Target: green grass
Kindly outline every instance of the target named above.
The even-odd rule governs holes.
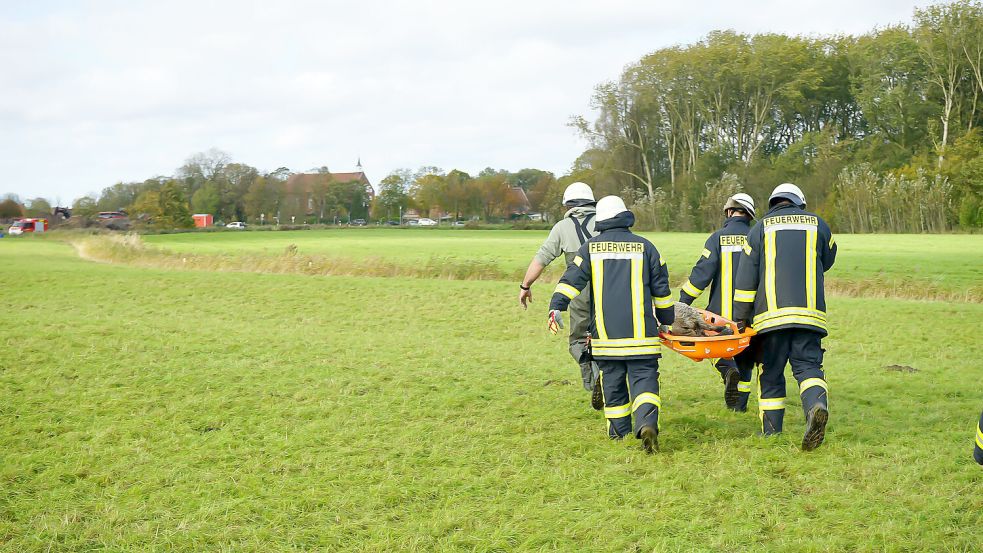
[[[545,238],[546,231],[480,231],[425,229],[334,229],[318,231],[247,232],[159,235],[143,237],[147,243],[182,253],[221,255],[231,254],[278,255],[293,243],[301,254],[333,257],[344,260],[377,259],[410,265],[431,264],[493,266],[512,279],[520,278],[533,255]],[[829,276],[831,286],[851,295],[866,297],[935,298],[983,302],[983,235],[838,235],[839,252],[836,266]],[[654,242],[667,260],[674,285],[683,282],[701,251],[707,235],[690,233],[641,233]],[[555,263],[547,277],[555,279],[562,270],[561,263]]]
[[[517,308],[513,282],[165,270],[84,262],[67,246],[52,240],[0,240],[0,302],[7,317],[0,339],[0,550],[16,551],[156,550],[255,551],[303,550],[622,551],[977,551],[983,519],[982,470],[971,462],[973,429],[981,408],[982,348],[974,323],[983,316],[983,304],[831,297],[831,337],[824,341],[833,412],[826,445],[809,455],[797,451],[803,420],[791,385],[785,436],[767,440],[755,437],[756,415],[725,412],[715,370],[670,353],[663,359],[662,453],[645,457],[635,440],[608,441],[600,415],[590,410],[562,338],[548,336],[543,322],[549,284],[537,285],[535,310]],[[475,241],[524,241],[523,233],[484,238],[475,232]],[[892,363],[914,367],[914,374],[884,370]],[[214,235],[193,236],[209,246]],[[279,233],[254,233],[280,241]]]

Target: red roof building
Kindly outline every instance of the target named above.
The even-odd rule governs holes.
[[[369,202],[375,197],[375,190],[363,171],[355,172],[323,173],[299,173],[291,175],[285,183],[285,192],[287,196],[295,199],[306,208],[306,213],[311,216],[316,210],[316,203],[315,196],[320,193],[318,189],[324,186],[329,187],[334,184],[359,183],[364,186]]]

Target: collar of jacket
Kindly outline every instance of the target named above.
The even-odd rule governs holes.
[[[572,215],[579,219],[584,218],[587,214],[596,213],[596,207],[592,205],[584,206],[574,207],[568,210],[564,215],[564,217],[569,217]]]
[[[751,218],[746,216],[733,216],[725,219],[724,226],[725,227],[734,223],[743,223],[749,225],[751,221]]]
[[[766,215],[769,215],[775,212],[785,209],[792,209],[802,211],[799,207],[793,204],[789,203],[783,203],[770,208]]]
[[[627,229],[635,224],[635,217],[631,211],[625,211],[609,219],[595,223],[595,228],[598,232],[602,232],[613,229]]]

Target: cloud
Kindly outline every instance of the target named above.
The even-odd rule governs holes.
[[[854,33],[909,19],[916,1],[700,2],[670,3],[617,0],[608,2],[564,1],[474,3],[430,0],[419,2],[266,2],[251,6],[238,2],[169,2],[7,3],[0,11],[0,170],[7,178],[6,191],[67,201],[118,182],[172,173],[189,154],[215,146],[232,153],[235,159],[267,170],[285,166],[298,171],[321,165],[350,171],[359,155],[371,178],[377,181],[394,168],[433,165],[475,172],[486,166],[514,169],[536,167],[563,173],[585,146],[566,124],[571,115],[588,113],[590,96],[597,83],[615,78],[625,65],[662,46],[695,41],[714,28],[805,34]]]

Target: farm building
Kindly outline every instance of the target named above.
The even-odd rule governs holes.
[[[330,217],[332,213],[331,188],[341,185],[356,183],[364,188],[365,194],[364,200],[366,205],[354,206],[355,211],[363,211],[375,196],[375,190],[363,171],[354,172],[322,173],[299,173],[291,175],[285,183],[285,196],[282,204],[283,216],[314,217],[319,219]]]

